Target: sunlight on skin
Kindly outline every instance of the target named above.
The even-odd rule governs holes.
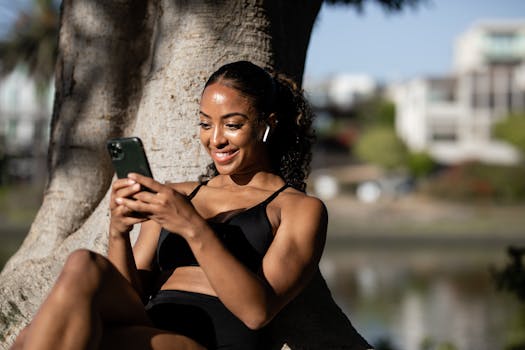
[[[225,97],[222,93],[216,92],[214,94],[213,92],[212,98],[213,102],[219,104],[223,103],[225,101]]]

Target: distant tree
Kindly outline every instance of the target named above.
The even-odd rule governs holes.
[[[0,134],[0,187],[4,185],[6,183],[7,173],[7,161],[5,151],[5,138],[4,136]]]
[[[170,0],[141,1],[65,0],[61,4],[60,31],[55,77],[56,89],[48,159],[49,175],[42,205],[22,246],[5,266],[0,277],[0,341],[8,345],[20,328],[27,323],[59,272],[65,258],[72,250],[82,247],[105,253],[107,243],[108,211],[108,189],[112,181],[113,171],[104,146],[107,138],[133,134],[142,136],[157,179],[174,181],[196,178],[209,160],[201,151],[196,135],[195,120],[200,92],[207,76],[220,65],[230,61],[248,59],[260,65],[283,72],[301,83],[310,33],[321,6],[322,0],[301,1],[297,0],[200,1]],[[291,338],[287,327],[275,327],[281,338],[296,341],[294,348],[329,349],[341,341],[341,325],[348,325],[339,308],[335,307],[321,277],[316,278],[303,295],[307,296],[289,306],[305,305],[316,312],[285,320],[285,314],[277,320],[302,331]],[[375,0],[389,10],[399,10],[403,5],[414,5],[416,0]],[[317,321],[325,330],[308,329],[309,317],[319,313],[330,316]],[[347,334],[341,349],[351,348],[352,341]],[[361,7],[364,1],[336,1]],[[39,45],[32,53],[51,52]],[[39,4],[50,5],[51,1],[41,0]],[[48,23],[45,15],[41,23]]]
[[[496,137],[508,142],[514,146],[520,151],[522,155],[525,155],[525,112],[520,113],[511,114],[494,125],[493,132]]]
[[[403,142],[398,138],[393,128],[389,126],[377,125],[366,129],[361,133],[354,149],[357,157],[363,161],[379,165],[388,170],[395,170],[406,169],[408,153],[407,149]]]
[[[22,62],[27,65],[30,73],[36,81],[39,88],[44,89],[48,87],[55,70],[55,64],[57,55],[57,51],[59,20],[59,6],[57,1],[49,0],[33,0],[34,6],[28,11],[22,11],[19,15],[13,26],[4,40],[0,42],[0,73],[5,74],[11,71]]]
[[[413,6],[425,1],[417,0],[374,0],[378,3],[387,9],[391,11],[398,11],[408,6]],[[369,0],[325,0],[325,2],[329,4],[344,5],[351,5],[355,7],[358,11],[362,11],[364,7],[365,3],[369,3]]]
[[[427,176],[433,172],[437,168],[437,164],[436,162],[429,153],[422,151],[424,152],[409,152],[408,157],[408,162],[407,166],[410,173],[414,178],[418,179],[423,178]]]
[[[353,108],[351,113],[353,118],[355,118],[360,127],[363,128],[380,125],[388,127],[394,128],[395,118],[395,104],[391,101],[377,94],[368,98],[357,101]]]

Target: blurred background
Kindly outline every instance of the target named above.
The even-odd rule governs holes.
[[[525,244],[525,6],[524,0],[423,1],[400,12],[385,12],[379,5],[365,3],[360,12],[353,7],[324,5],[314,29],[306,63],[304,87],[317,114],[316,129],[318,138],[308,190],[325,201],[330,213],[329,236],[321,268],[338,303],[361,333],[380,350],[525,350],[525,280],[522,261]],[[42,200],[46,176],[46,157],[53,92],[52,75],[58,20],[58,0],[0,0],[0,268],[21,243]]]

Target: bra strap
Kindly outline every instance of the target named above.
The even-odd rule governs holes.
[[[272,201],[274,199],[283,191],[287,188],[291,186],[290,185],[286,183],[286,184],[282,186],[282,187],[277,190],[264,201],[263,202],[264,205],[266,205]]]
[[[208,182],[209,181],[204,181],[206,182],[199,183],[188,196],[187,195],[188,200],[192,200],[198,192],[202,186],[205,186]]]

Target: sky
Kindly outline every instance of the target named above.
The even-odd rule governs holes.
[[[510,19],[520,19],[525,21],[525,0],[429,0],[415,8],[408,8],[399,13],[386,13],[380,6],[373,3],[366,6],[361,14],[349,6],[323,6],[314,28],[306,60],[305,77],[314,80],[327,78],[336,73],[367,74],[380,81],[407,79],[418,76],[431,76],[447,74],[452,70],[453,47],[455,38],[479,20]]]
[[[32,3],[31,0],[0,0],[0,37],[3,37],[7,32],[10,26],[17,17],[17,14],[20,9],[26,8]]]
[[[404,79],[422,75],[427,76],[447,74],[451,70],[454,39],[477,21],[484,19],[525,19],[525,0],[424,0],[415,8],[407,8],[399,13],[386,13],[380,6],[369,0],[361,15],[350,6],[323,6],[314,28],[306,60],[305,77],[314,80],[327,78],[336,73],[366,74],[380,81]],[[4,35],[11,22],[16,18],[17,10],[31,4],[33,0],[0,0],[0,36]]]

